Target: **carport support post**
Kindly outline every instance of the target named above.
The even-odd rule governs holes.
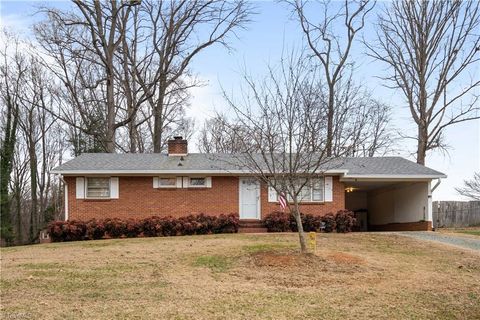
[[[428,184],[428,190],[427,213],[426,221],[431,221],[432,223],[432,228],[433,226],[433,209],[432,194],[431,181],[429,181]]]

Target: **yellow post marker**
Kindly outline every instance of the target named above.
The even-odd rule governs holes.
[[[316,249],[316,232],[309,232],[309,247],[312,253],[315,253]]]

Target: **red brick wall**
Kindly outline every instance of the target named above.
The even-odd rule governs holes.
[[[161,189],[153,189],[153,177],[119,177],[119,199],[94,200],[84,199],[76,199],[75,177],[64,177],[68,187],[68,208],[70,220],[87,220],[93,218],[142,218],[154,215],[165,215],[180,216],[192,213],[205,213],[211,215],[216,215],[224,213],[238,213],[239,193],[239,182],[238,177],[212,177],[212,188],[192,189],[185,188]],[[301,211],[305,213],[323,214],[343,209],[345,201],[343,183],[339,182],[338,177],[333,177],[333,202],[301,204]],[[262,217],[273,210],[279,210],[279,203],[268,203],[268,193],[266,185],[262,185],[261,194],[261,205]]]

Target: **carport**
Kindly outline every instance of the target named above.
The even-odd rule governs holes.
[[[344,158],[335,168],[344,170],[339,180],[344,184],[345,194],[345,208],[356,212],[357,220],[361,221],[361,230],[395,231],[432,230],[432,193],[446,175],[440,172],[400,157],[370,157],[368,158]]]
[[[394,231],[405,230],[431,230],[432,226],[432,213],[431,180],[407,179],[407,178],[391,180],[385,179],[372,179],[364,178],[348,179],[344,178],[343,180],[345,187],[345,208],[355,212],[363,227],[362,230]]]

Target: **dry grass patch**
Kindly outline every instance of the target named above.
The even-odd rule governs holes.
[[[2,249],[1,308],[3,318],[48,319],[312,319],[324,318],[333,319],[414,319],[474,319],[480,316],[480,255],[474,252],[393,235],[369,233],[355,234],[322,234],[318,236],[318,251],[311,255],[299,255],[297,248],[298,237],[294,234],[226,235],[110,240],[41,245]]]

